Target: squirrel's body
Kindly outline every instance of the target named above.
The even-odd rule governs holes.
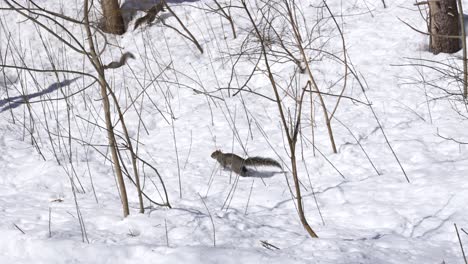
[[[270,158],[256,157],[252,157],[244,159],[237,155],[232,153],[223,153],[219,150],[214,151],[211,155],[212,158],[217,160],[224,168],[228,168],[238,174],[242,176],[247,176],[247,166],[272,166],[282,168],[280,164],[276,161]]]

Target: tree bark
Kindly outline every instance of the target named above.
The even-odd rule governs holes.
[[[117,0],[101,0],[101,4],[104,17],[102,28],[105,32],[115,34],[121,35],[125,32],[125,28],[123,19],[119,5]]]
[[[453,53],[458,51],[461,49],[459,35],[459,14],[457,8],[456,0],[438,0],[436,1],[428,1],[430,9],[430,31],[431,36],[430,49],[434,54],[443,53]]]

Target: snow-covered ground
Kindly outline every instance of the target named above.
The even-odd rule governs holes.
[[[389,147],[370,108],[356,79],[350,75],[345,95],[361,101],[342,100],[332,123],[339,154],[332,154],[319,102],[315,102],[315,155],[311,144],[310,107],[305,104],[302,124],[303,134],[297,145],[298,166],[307,219],[320,238],[311,239],[301,225],[288,184],[292,182],[285,135],[282,129],[276,103],[246,91],[230,97],[225,89],[230,81],[233,87],[241,87],[259,57],[241,59],[232,79],[232,66],[242,45],[252,47],[259,44],[244,40],[251,30],[246,13],[238,8],[232,8],[238,36],[234,41],[228,21],[203,9],[215,3],[207,1],[169,1],[174,10],[204,47],[202,55],[190,41],[158,23],[118,36],[108,36],[109,45],[101,57],[104,63],[117,59],[124,50],[137,56],[120,69],[105,72],[124,110],[130,136],[139,142],[138,153],[158,170],[166,185],[172,209],[156,206],[145,199],[146,213],[139,214],[136,190],[130,181],[126,181],[132,214],[124,219],[112,166],[101,154],[107,155],[102,106],[97,85],[78,92],[93,81],[76,75],[30,72],[0,66],[0,263],[445,263],[462,263],[463,259],[454,226],[468,228],[467,194],[468,146],[442,137],[468,142],[466,109],[461,109],[461,115],[454,111],[455,103],[446,99],[439,89],[413,82],[422,74],[428,79],[436,78],[429,69],[416,66],[396,66],[420,59],[445,61],[452,56],[441,54],[436,56],[427,51],[427,37],[417,33],[401,22],[399,18],[422,30],[426,27],[412,0],[386,0],[388,7],[384,9],[381,1],[327,1],[343,31],[350,61],[365,82],[367,96],[410,182],[405,177]],[[16,12],[1,9],[0,50],[3,64],[27,66],[39,69],[53,69],[48,57],[52,58],[56,68],[94,73],[88,60]],[[270,157],[282,161],[287,175],[268,169],[254,177],[239,178],[218,166],[209,155],[217,149],[242,155]],[[339,95],[344,67],[324,55],[310,63],[321,89]],[[326,19],[319,30],[322,37],[313,43],[342,58],[341,38],[324,8]],[[164,196],[157,176],[151,168],[140,164],[144,191],[159,203]],[[48,9],[82,19],[82,1],[42,1],[35,2]],[[258,73],[248,85],[254,92],[274,97],[266,75]],[[314,25],[320,1],[299,1],[310,28]],[[272,66],[282,84],[295,73],[291,62]],[[59,19],[85,46],[87,42],[83,28]],[[30,94],[31,103],[12,108],[6,98]],[[65,31],[49,21],[45,24],[64,37]],[[65,100],[46,100],[71,95],[67,112]],[[165,14],[167,23],[178,27],[175,18]],[[324,97],[331,109],[337,97]],[[278,248],[268,249],[261,244],[263,240]],[[300,81],[307,82],[307,75],[303,74]],[[468,236],[460,230],[462,241]],[[263,61],[258,67],[265,70]],[[76,200],[71,186],[75,186]]]

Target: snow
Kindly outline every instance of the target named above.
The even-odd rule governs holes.
[[[145,199],[146,213],[139,215],[137,193],[130,181],[126,181],[132,215],[124,219],[112,165],[98,152],[107,153],[102,107],[97,85],[70,97],[69,113],[65,100],[39,102],[75,93],[90,84],[92,80],[71,74],[28,73],[9,68],[0,69],[0,205],[0,263],[385,263],[463,263],[462,255],[454,227],[467,228],[466,212],[468,157],[467,147],[437,135],[468,143],[466,111],[461,107],[461,116],[454,111],[455,103],[446,99],[426,100],[445,96],[441,90],[413,82],[421,70],[429,79],[431,72],[426,68],[396,66],[419,59],[450,61],[455,55],[434,55],[427,51],[427,39],[400,22],[399,18],[421,29],[426,27],[412,1],[387,0],[388,9],[384,9],[380,1],[327,1],[334,14],[347,14],[337,18],[343,29],[349,58],[358,73],[365,78],[367,95],[388,139],[411,182],[407,182],[368,105],[343,99],[336,113],[337,120],[332,121],[339,154],[332,154],[319,103],[315,103],[315,145],[326,158],[312,148],[309,105],[304,111],[303,128],[305,136],[297,145],[298,165],[307,219],[319,238],[311,239],[302,227],[288,185],[293,177],[268,168],[257,174],[265,176],[240,178],[220,168],[210,156],[215,149],[246,155],[276,158],[289,171],[286,137],[282,129],[276,104],[246,91],[230,97],[225,89],[231,79],[231,66],[235,59],[227,55],[237,53],[250,29],[247,17],[241,9],[233,9],[238,37],[234,40],[227,21],[202,9],[209,1],[169,1],[174,10],[204,47],[202,55],[189,40],[158,24],[128,32],[122,36],[107,36],[110,44],[102,56],[104,64],[118,58],[122,52],[130,51],[137,57],[120,69],[106,71],[106,75],[124,110],[130,137],[139,140],[138,151],[145,160],[157,168],[166,185],[172,209],[155,206]],[[18,54],[24,54],[24,64],[34,68],[52,69],[47,56],[53,57],[58,68],[94,73],[91,63],[16,12],[1,10],[0,55],[4,56],[10,44],[14,49],[1,64],[18,63]],[[310,64],[320,86],[324,91],[344,74],[344,67],[326,56],[319,56]],[[341,38],[329,19],[321,30],[323,36],[313,44],[321,46],[341,58]],[[163,202],[162,188],[154,171],[139,164],[143,184],[148,195],[157,202]],[[40,6],[82,19],[82,2],[36,1]],[[241,86],[256,63],[256,58],[240,60],[232,86]],[[255,91],[274,98],[266,76],[257,74],[248,86]],[[33,94],[30,110],[25,103],[10,110],[6,97],[20,96],[23,88],[25,94]],[[355,78],[350,77],[345,95],[366,102],[365,97]],[[294,72],[293,63],[273,65],[282,85]],[[301,5],[312,25],[318,1],[301,1]],[[81,27],[60,20],[84,44],[87,37]],[[34,138],[41,151],[31,145],[30,123],[34,122]],[[337,98],[325,97],[328,107],[334,107]],[[378,171],[368,160],[353,136],[357,138]],[[260,241],[266,241],[280,249],[266,249]],[[338,95],[342,82],[327,91]],[[53,26],[54,31],[65,37],[64,29]],[[84,223],[86,238],[82,234],[79,214]],[[166,23],[177,25],[175,19],[167,16]],[[53,146],[45,129],[52,131]],[[69,131],[74,139],[70,145],[68,138]],[[97,146],[82,144],[82,139]],[[65,86],[55,84],[68,80]],[[448,88],[458,89],[453,82]],[[468,237],[461,231],[463,242]],[[72,186],[76,192],[76,206]]]

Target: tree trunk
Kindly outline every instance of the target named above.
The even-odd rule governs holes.
[[[101,4],[103,12],[104,18],[102,26],[102,30],[108,33],[122,35],[125,31],[124,23],[123,19],[118,2],[118,0],[101,0]]]
[[[430,49],[434,54],[443,53],[453,53],[458,51],[461,49],[459,35],[459,14],[457,8],[456,0],[438,0],[436,1],[429,1],[430,13],[430,30],[431,36]]]
[[[116,140],[110,112],[110,103],[108,94],[107,89],[107,83],[105,77],[104,69],[102,64],[96,52],[90,27],[88,9],[88,0],[84,0],[84,23],[89,45],[89,51],[91,56],[91,60],[95,68],[99,75],[99,82],[100,86],[101,96],[103,100],[103,106],[106,124],[108,140],[115,172],[119,187],[124,217],[127,217],[129,214],[129,208],[127,194],[122,172],[118,156],[118,152]],[[108,0],[102,0],[103,5]]]

